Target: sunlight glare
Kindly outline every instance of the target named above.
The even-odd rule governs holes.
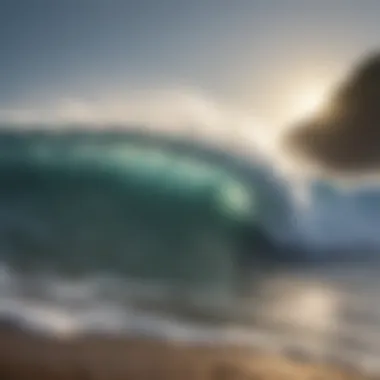
[[[326,93],[323,88],[313,87],[315,88],[311,88],[299,91],[297,93],[294,97],[293,107],[294,109],[294,118],[302,118],[311,116],[316,113],[322,110],[325,105],[327,101]]]

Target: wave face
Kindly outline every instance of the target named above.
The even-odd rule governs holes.
[[[103,271],[134,277],[161,280],[172,280],[184,286],[211,285],[210,274],[215,278],[215,283],[227,281],[231,268],[238,224],[246,218],[250,200],[243,186],[220,170],[157,151],[150,151],[144,148],[122,144],[116,148],[106,149],[80,146],[77,152],[65,152],[62,157],[49,147],[17,156],[3,157],[0,169],[2,184],[0,196],[2,215],[0,222],[1,244],[1,259],[21,270],[36,270],[42,268],[53,271],[82,274]]]

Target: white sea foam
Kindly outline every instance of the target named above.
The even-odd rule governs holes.
[[[74,335],[89,332],[100,332],[133,334],[192,343],[202,342],[209,344],[234,343],[254,346],[266,350],[286,352],[301,352],[313,359],[326,359],[337,358],[362,367],[374,366],[372,358],[380,354],[380,310],[376,305],[380,302],[378,268],[347,270],[326,270],[272,274],[243,299],[227,299],[223,303],[197,302],[196,294],[185,302],[192,306],[184,311],[173,300],[173,292],[167,287],[160,287],[99,275],[77,280],[44,274],[33,277],[18,274],[2,266],[0,272],[0,315],[13,318],[31,329],[68,338]]]

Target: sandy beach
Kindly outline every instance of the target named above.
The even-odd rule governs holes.
[[[310,363],[300,358],[260,353],[253,349],[230,346],[224,346],[190,345],[136,338],[119,338],[107,336],[89,336],[66,339],[50,338],[10,329],[1,332],[0,345],[0,379],[5,380],[91,380],[109,380],[134,379],[138,380],[159,379],[213,379],[217,380],[240,379],[264,380],[287,379],[292,380],[321,379],[345,380],[376,379],[352,369],[320,363]]]

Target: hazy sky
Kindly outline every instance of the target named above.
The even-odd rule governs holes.
[[[186,0],[0,0],[0,110],[16,109],[26,107],[51,107],[65,99],[100,101],[106,96],[108,102],[123,102],[131,91],[155,89],[189,88],[217,101],[244,107],[257,115],[278,123],[289,117],[291,109],[299,97],[317,87],[327,87],[363,53],[380,46],[380,1],[376,0]]]

